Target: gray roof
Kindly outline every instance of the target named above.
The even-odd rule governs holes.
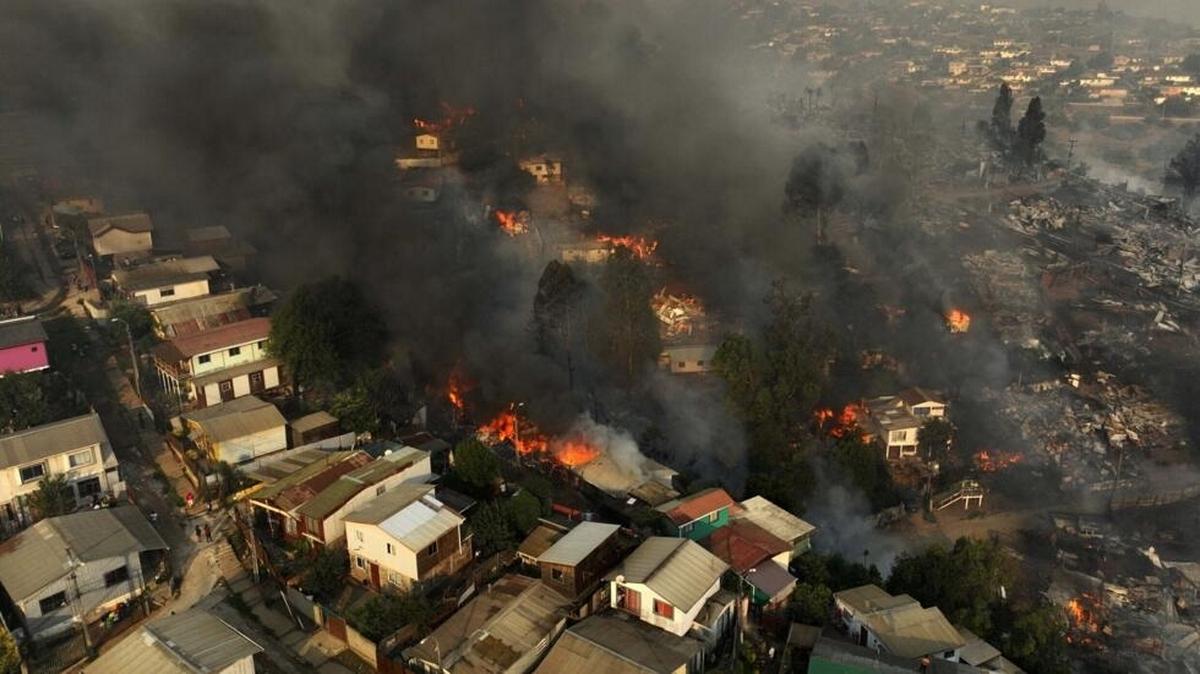
[[[623,582],[644,584],[675,607],[686,611],[696,604],[728,568],[726,563],[690,539],[665,537],[651,537],[644,542],[605,578],[612,580],[623,576]]]
[[[901,657],[918,658],[923,656],[960,648],[968,643],[936,607],[923,608],[915,599],[907,595],[891,596],[872,584],[834,594],[835,598],[850,606],[858,618],[890,652]]]
[[[815,530],[814,526],[771,502],[763,496],[756,496],[745,500],[740,503],[741,509],[734,517],[750,521],[780,539],[792,544],[810,534]]]
[[[183,414],[184,418],[201,426],[205,434],[215,443],[243,437],[274,428],[280,428],[286,425],[285,419],[275,406],[254,396],[250,395]]]
[[[46,341],[47,337],[40,321],[35,315],[16,318],[0,321],[0,349],[42,342]]]
[[[42,520],[0,544],[0,582],[14,601],[22,601],[47,585],[65,576],[74,563],[85,563],[151,550],[166,550],[168,546],[137,507],[129,505],[108,509],[88,510]]]
[[[567,630],[550,651],[534,674],[672,674],[692,661],[703,650],[703,643],[689,636],[678,636],[621,612],[610,612],[591,616]]]
[[[619,530],[619,525],[594,522],[583,522],[572,529],[538,557],[538,562],[569,566],[573,566],[582,562],[589,555],[612,537]]]
[[[112,272],[112,278],[120,288],[129,291],[148,290],[208,278],[209,273],[216,271],[221,267],[211,255],[158,261],[126,269],[119,269]]]
[[[93,413],[0,436],[0,468],[12,467],[44,459],[51,456],[95,445],[107,446],[109,442],[99,416]]]
[[[211,226],[199,227],[188,229],[186,233],[188,241],[193,243],[200,242],[207,242],[217,240],[226,240],[231,238],[231,234],[225,226],[221,225],[215,225]]]
[[[96,236],[102,235],[112,229],[119,229],[124,231],[141,233],[153,231],[153,225],[150,217],[145,211],[126,214],[92,217],[87,219],[88,228],[91,235]]]
[[[810,656],[810,672],[817,661],[839,665],[847,671],[863,671],[875,674],[908,674],[921,671],[919,663],[913,660],[875,651],[846,641],[823,636],[817,640]]]
[[[194,608],[156,620],[144,626],[137,634],[128,636],[86,668],[87,674],[128,674],[134,672],[153,672],[157,674],[190,674],[220,672],[240,660],[262,652],[263,648],[240,632],[204,609]]]
[[[338,419],[328,412],[322,410],[300,417],[289,422],[289,425],[294,432],[303,433],[329,425],[338,424]]]
[[[264,286],[259,285],[232,290],[228,292],[185,299],[155,306],[148,309],[167,339],[220,327],[251,318],[251,309],[274,302],[278,295]]]
[[[356,468],[341,476],[310,499],[296,508],[297,514],[319,520],[325,519],[347,503],[351,498],[365,489],[410,468],[428,457],[428,453],[409,447],[402,447],[395,450],[389,450],[385,455]]]
[[[374,525],[411,551],[420,552],[444,535],[460,526],[465,520],[435,497],[433,485],[419,484],[403,484],[393,487],[368,503],[366,507],[345,517],[345,521]]]
[[[786,569],[773,560],[768,559],[763,563],[759,564],[747,572],[744,577],[746,581],[761,591],[769,598],[773,599],[794,586],[797,581]]]

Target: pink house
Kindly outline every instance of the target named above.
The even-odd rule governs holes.
[[[46,351],[46,335],[37,316],[27,316],[14,319],[0,321],[0,377],[8,373],[22,373],[48,369],[49,363]]]

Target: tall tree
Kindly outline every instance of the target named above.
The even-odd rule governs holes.
[[[546,354],[564,353],[567,360],[567,368],[571,368],[571,349],[580,320],[579,314],[580,306],[587,285],[577,277],[570,266],[555,259],[547,264],[539,281],[533,304],[533,321],[539,351]]]
[[[1000,150],[1008,150],[1011,146],[1013,132],[1012,127],[1012,108],[1015,101],[1011,87],[1006,83],[1002,83],[993,107],[990,129],[993,141]]]
[[[825,143],[817,143],[807,148],[794,158],[785,187],[786,208],[793,213],[813,216],[815,221],[815,237],[818,243],[824,241],[824,222],[827,212],[838,205],[845,196],[847,176],[852,164],[857,163],[857,156],[847,156],[834,147]]]
[[[927,460],[940,461],[945,458],[953,439],[953,426],[943,418],[930,418],[919,428],[917,439],[919,451]]]
[[[72,511],[76,507],[74,492],[65,475],[47,475],[41,479],[36,490],[29,495],[29,505],[39,519],[64,515]]]
[[[0,379],[0,432],[12,432],[44,424],[85,413],[87,409],[78,398],[69,381],[60,373],[48,371],[9,374]]]
[[[460,442],[455,446],[453,454],[454,474],[459,480],[479,491],[490,494],[495,480],[499,475],[499,461],[493,452],[477,439],[470,437]]]
[[[1175,157],[1171,159],[1168,175],[1168,181],[1181,187],[1186,198],[1191,199],[1200,191],[1200,133],[1191,138]]]
[[[623,373],[627,382],[632,382],[642,370],[644,365],[657,359],[661,350],[659,323],[651,307],[653,289],[644,264],[626,247],[618,246],[606,263],[601,279],[601,288],[604,294],[597,323],[601,333],[597,345],[604,357]]]
[[[335,388],[350,380],[363,369],[378,365],[383,358],[387,332],[375,309],[369,305],[360,288],[352,282],[334,277],[298,287],[273,316],[269,344],[270,351],[284,361],[290,374],[298,384]]]
[[[1011,591],[1016,575],[1013,563],[997,542],[977,540],[963,537],[957,540],[952,548],[935,545],[920,553],[903,555],[897,559],[888,582],[888,590],[894,594],[908,593],[926,606],[937,606],[955,624],[961,624],[979,635],[991,635],[994,626],[993,611],[999,604],[1002,586]]]
[[[1040,145],[1046,138],[1045,114],[1043,110],[1040,96],[1035,96],[1030,102],[1024,115],[1017,126],[1018,145],[1023,161],[1028,165],[1032,165],[1037,158]]]
[[[0,674],[17,674],[23,670],[21,666],[22,660],[21,654],[17,644],[11,633],[6,629],[0,628]]]

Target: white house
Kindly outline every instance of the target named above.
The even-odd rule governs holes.
[[[813,525],[783,509],[762,496],[754,496],[739,503],[740,508],[732,514],[734,521],[745,520],[753,523],[791,546],[787,558],[780,560],[785,569],[796,556],[811,549],[811,538],[816,529]]]
[[[461,515],[435,497],[433,484],[401,484],[386,491],[344,518],[348,551],[350,556],[352,577],[377,589],[387,586],[402,590],[439,575],[453,574],[472,559],[471,537],[463,537],[462,526],[465,521]]]
[[[41,639],[63,633],[82,618],[90,621],[117,604],[135,597],[145,590],[146,577],[156,572],[155,566],[169,548],[137,507],[128,505],[107,509],[87,510],[42,520],[0,544],[0,582],[20,619],[26,636]]]
[[[920,388],[909,388],[893,396],[884,396],[867,401],[867,418],[862,421],[863,429],[879,441],[885,448],[887,459],[894,460],[909,457],[915,457],[918,453],[918,434],[921,427],[931,418],[945,418],[948,404],[939,394]]]
[[[520,159],[518,164],[521,169],[534,177],[539,184],[553,184],[562,183],[564,179],[563,164],[561,160],[541,155]]]
[[[87,218],[87,226],[92,242],[92,247],[98,256],[120,255],[120,256],[150,252],[153,248],[153,224],[149,215],[143,212]]]
[[[267,355],[266,344],[270,331],[270,319],[258,317],[179,337],[158,345],[152,351],[159,378],[165,389],[184,403],[192,403],[201,408],[253,394],[270,393],[282,384],[280,362]]]
[[[41,480],[48,476],[64,476],[78,505],[89,505],[106,497],[117,498],[124,494],[125,486],[119,473],[118,462],[98,415],[93,413],[0,436],[0,521],[10,530],[31,521],[27,503],[29,495],[37,489]]]
[[[210,291],[210,275],[220,269],[219,265],[211,255],[156,261],[128,268],[119,269],[112,272],[112,280],[122,294],[131,300],[149,306],[190,298],[208,295]]]
[[[866,585],[835,593],[835,606],[843,627],[858,644],[873,650],[911,659],[930,657],[956,662],[960,661],[960,651],[967,642],[936,607],[924,608],[914,599],[907,595],[892,596],[875,585]]]
[[[714,344],[677,344],[664,346],[659,358],[660,367],[674,374],[697,374],[711,371],[718,346]]]
[[[285,419],[275,406],[251,395],[183,414],[193,442],[215,461],[222,461],[234,464],[243,463],[287,448],[287,427]]]
[[[156,619],[139,629],[137,633],[124,638],[86,667],[87,674],[128,674],[136,672],[152,672],[156,674],[249,674],[255,673],[254,656],[264,650],[261,646],[239,631],[205,609],[193,608]]]
[[[729,565],[688,538],[652,537],[644,542],[605,578],[610,582],[610,607],[632,613],[641,620],[678,636],[687,634],[709,598],[720,590],[720,580]]]

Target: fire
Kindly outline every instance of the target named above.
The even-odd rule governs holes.
[[[1024,456],[1014,452],[1006,452],[986,449],[978,452],[974,455],[975,464],[978,470],[987,473],[998,472],[1020,463],[1024,460]]]
[[[946,313],[945,318],[947,326],[950,332],[954,334],[960,334],[968,332],[970,327],[971,319],[970,315],[960,309],[955,308]]]
[[[598,458],[600,453],[599,449],[586,442],[576,439],[556,443],[553,449],[553,454],[559,462],[569,467],[584,465]]]
[[[423,132],[437,134],[461,125],[468,119],[478,112],[470,106],[456,108],[443,101],[440,105],[443,112],[442,118],[438,120],[427,120],[419,118],[413,118],[414,127]]]
[[[517,212],[497,209],[493,213],[502,231],[508,235],[514,237],[528,232],[528,225],[520,216]]]
[[[627,248],[640,260],[647,261],[651,259],[658,246],[658,241],[637,235],[615,236],[601,234],[596,237],[597,241],[613,248],[622,247]]]
[[[451,372],[447,386],[447,398],[451,405],[460,412],[464,411],[465,403],[465,393],[473,387],[463,379],[457,368]]]
[[[1095,595],[1085,592],[1078,597],[1070,599],[1064,607],[1068,618],[1069,625],[1068,642],[1083,645],[1096,645],[1093,636],[1104,632],[1101,616],[1102,607]]]
[[[667,293],[665,288],[654,295],[651,301],[653,311],[663,325],[666,337],[674,337],[693,334],[697,322],[705,317],[705,311],[698,299],[693,296],[685,294],[676,295]]]
[[[520,419],[514,406],[501,413],[491,421],[479,428],[476,435],[483,441],[494,444],[504,442],[510,442],[518,453],[524,456],[536,454],[544,455],[567,467],[576,467],[592,462],[602,454],[599,448],[579,437],[550,439],[539,431],[534,423]]]
[[[857,430],[865,440],[869,435],[862,431],[859,422],[860,418],[865,417],[867,413],[866,409],[859,403],[848,403],[838,414],[832,408],[820,408],[814,414],[818,428],[823,429],[832,437],[842,438]]]

